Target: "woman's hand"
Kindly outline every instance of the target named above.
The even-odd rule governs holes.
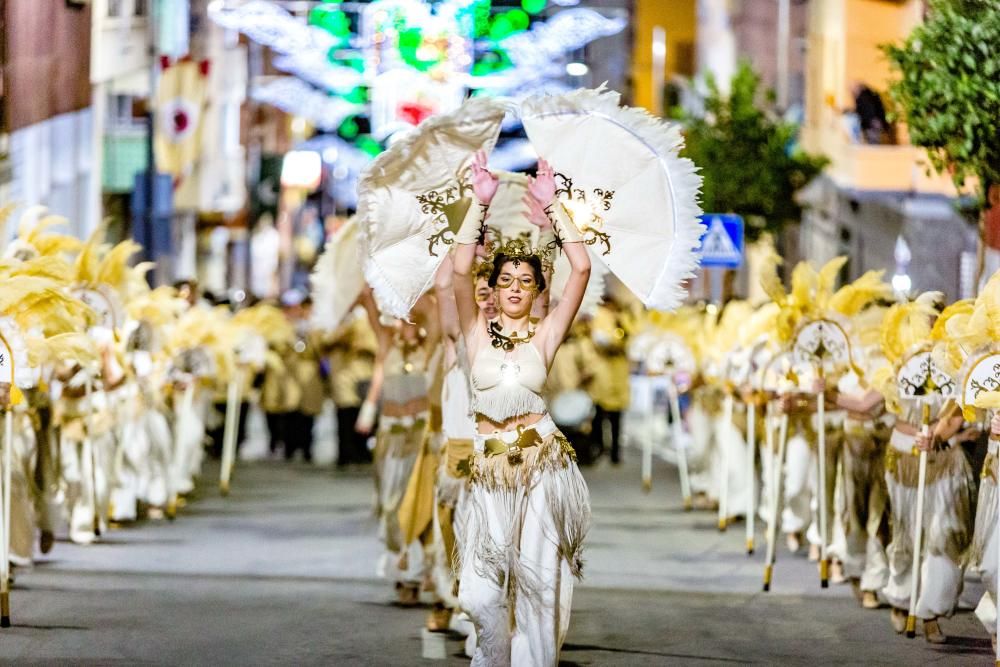
[[[471,179],[474,194],[479,202],[486,205],[490,204],[498,189],[499,178],[487,168],[487,157],[484,151],[481,150],[476,152],[471,168]]]
[[[921,431],[916,434],[914,442],[915,447],[920,450],[925,452],[929,452],[933,449],[934,443],[934,437],[932,434]]]
[[[529,179],[528,191],[533,198],[540,204],[543,209],[550,205],[555,195],[555,187],[554,174],[550,165],[543,159],[539,159],[535,178]]]
[[[523,201],[528,206],[528,221],[532,224],[543,230],[548,229],[552,227],[552,222],[546,213],[543,207],[534,196],[529,193],[524,196]]]

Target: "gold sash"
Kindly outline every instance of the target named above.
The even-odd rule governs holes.
[[[517,430],[518,436],[514,443],[509,444],[498,438],[489,438],[484,443],[484,454],[487,458],[506,454],[509,462],[513,465],[520,464],[523,460],[522,450],[539,445],[543,442],[536,429],[519,426]]]

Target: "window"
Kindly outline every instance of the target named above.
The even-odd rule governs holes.
[[[134,0],[134,15],[138,17],[142,17],[148,15],[148,0]]]
[[[123,0],[108,0],[107,11],[107,16],[110,18],[120,17],[122,14],[123,4]]]

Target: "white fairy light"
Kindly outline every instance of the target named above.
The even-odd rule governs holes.
[[[255,87],[251,94],[253,100],[262,103],[270,104],[282,110],[304,118],[321,130],[335,131],[348,116],[361,113],[365,110],[364,106],[335,97],[331,97],[293,77],[281,77],[261,86]]]
[[[585,63],[579,62],[571,62],[566,65],[566,73],[571,76],[585,76],[589,71],[589,67]]]

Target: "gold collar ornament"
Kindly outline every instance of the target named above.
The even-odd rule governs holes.
[[[496,349],[501,349],[505,352],[512,352],[516,346],[530,341],[535,335],[536,329],[531,327],[524,333],[514,332],[508,335],[503,333],[503,327],[499,320],[494,320],[489,322],[488,329],[492,347]]]

